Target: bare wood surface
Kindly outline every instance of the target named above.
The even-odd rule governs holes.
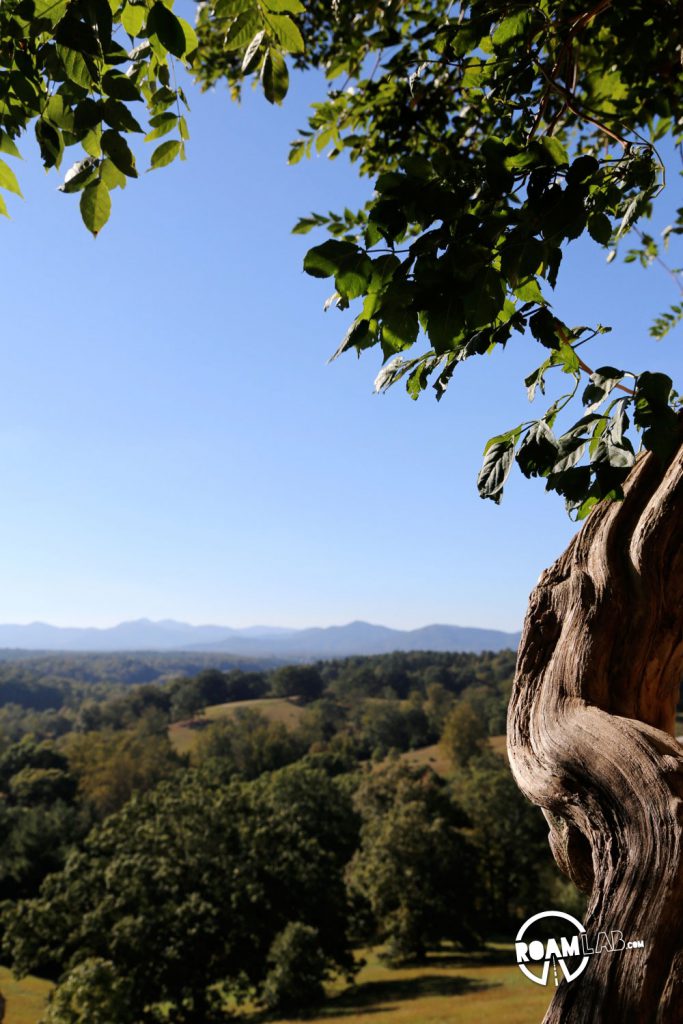
[[[646,949],[597,954],[575,982],[561,982],[543,1024],[680,1024],[683,1020],[683,750],[675,738],[675,713],[683,669],[683,445],[666,469],[651,454],[640,458],[626,484],[624,502],[597,505],[562,557],[542,575],[532,595],[522,636],[508,722],[508,744],[511,767],[522,791],[544,809],[550,828],[550,844],[557,863],[591,897],[585,923],[589,936],[619,928],[626,940],[643,939]]]

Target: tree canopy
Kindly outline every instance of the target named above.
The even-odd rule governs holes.
[[[587,364],[582,346],[610,327],[574,325],[570,313],[553,307],[552,296],[567,245],[586,234],[612,259],[620,253],[648,265],[659,260],[670,237],[683,233],[683,209],[658,242],[644,225],[668,180],[664,162],[681,142],[680,22],[671,3],[617,5],[605,0],[589,5],[565,0],[445,2],[386,0],[369,5],[275,0],[212,0],[199,6],[195,29],[161,0],[10,0],[0,11],[0,55],[3,89],[0,98],[0,151],[15,156],[22,134],[33,126],[46,168],[60,168],[67,148],[78,158],[65,174],[61,191],[80,194],[81,216],[94,235],[103,228],[110,214],[110,192],[138,175],[134,141],[140,134],[152,144],[150,170],[186,156],[186,96],[174,63],[183,62],[204,88],[225,79],[236,98],[246,80],[260,83],[269,102],[282,103],[288,89],[288,68],[325,71],[325,89],[289,154],[292,164],[316,151],[345,156],[374,181],[375,193],[362,209],[303,216],[294,230],[323,229],[329,237],[306,254],[305,271],[335,282],[329,304],[355,314],[336,354],[378,346],[385,361],[375,383],[380,392],[402,380],[414,399],[431,383],[440,399],[460,362],[506,345],[515,332],[530,334],[541,346],[543,360],[525,382],[532,400],[553,373],[566,385],[545,411],[489,440],[478,482],[481,495],[499,501],[514,461],[526,477],[541,476],[580,519],[601,497],[617,497],[635,459],[637,428],[644,446],[666,459],[676,443],[680,400],[666,374]],[[681,300],[656,316],[650,333],[660,339],[683,318]],[[1,158],[0,188],[19,193],[19,184],[7,160]]]
[[[352,971],[346,924],[346,897],[341,873],[353,850],[357,825],[348,795],[321,771],[301,764],[247,783],[220,784],[189,774],[177,784],[164,783],[139,800],[131,801],[90,833],[82,849],[73,852],[62,872],[50,874],[37,899],[19,903],[5,920],[4,949],[12,949],[15,971],[39,970],[65,976],[54,997],[50,1020],[83,1024],[106,993],[107,1021],[205,1021],[230,993],[237,1001],[267,985],[264,997],[271,1006],[294,997],[287,967],[296,971],[297,945],[313,946],[322,979],[330,970]]]

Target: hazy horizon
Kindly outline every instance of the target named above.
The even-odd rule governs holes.
[[[359,623],[402,631],[413,631],[435,626],[490,630],[500,632],[518,632],[521,625],[510,630],[500,629],[487,623],[464,623],[425,621],[415,625],[398,625],[383,621],[373,621],[357,618],[342,621],[318,622],[308,622],[303,625],[293,626],[280,623],[248,623],[244,625],[237,625],[232,622],[204,621],[194,621],[167,616],[158,619],[147,616],[136,616],[99,623],[61,622],[56,620],[36,619],[24,621],[0,621],[0,626],[11,626],[22,627],[39,625],[65,629],[112,629],[118,626],[139,623],[148,623],[152,625],[161,625],[169,623],[196,628],[222,628],[240,631],[255,630],[282,630],[295,632],[307,629],[327,629],[347,626]]]

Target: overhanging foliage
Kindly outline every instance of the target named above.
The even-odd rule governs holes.
[[[305,216],[294,230],[326,229],[330,237],[308,251],[306,272],[335,281],[331,304],[356,311],[336,354],[378,347],[385,361],[375,383],[380,392],[402,380],[415,399],[432,383],[440,399],[460,362],[506,345],[515,332],[531,334],[544,351],[541,363],[525,382],[531,398],[544,391],[547,375],[560,373],[567,387],[542,415],[515,426],[488,442],[478,482],[481,495],[499,501],[514,461],[526,476],[541,476],[580,519],[603,497],[619,498],[636,456],[635,426],[645,446],[666,461],[678,440],[680,400],[668,375],[586,364],[581,347],[608,327],[575,325],[551,301],[567,245],[586,234],[612,258],[627,236],[638,240],[624,258],[653,264],[672,235],[683,233],[683,209],[660,245],[640,227],[667,182],[658,144],[681,144],[680,20],[672,3],[592,4],[553,0],[514,3],[482,0],[467,4],[386,0],[370,5],[278,0],[213,0],[198,7],[197,32],[160,0],[25,0],[3,4],[0,14],[0,150],[16,156],[15,140],[33,124],[46,167],[59,167],[66,147],[82,151],[61,185],[64,192],[80,192],[81,217],[95,235],[110,217],[110,191],[138,174],[128,138],[140,134],[153,143],[151,170],[183,157],[188,136],[184,91],[175,83],[174,58],[186,63],[206,88],[225,78],[236,98],[245,79],[259,81],[269,102],[281,103],[287,92],[290,65],[325,70],[327,89],[289,153],[292,164],[315,151],[346,156],[375,181],[375,193],[363,210]],[[655,318],[651,332],[659,339],[681,321],[681,305],[675,304]],[[19,185],[7,161],[0,160],[0,187],[18,193]],[[561,413],[575,399],[580,408],[568,428]],[[148,124],[142,128],[136,110],[145,110]]]

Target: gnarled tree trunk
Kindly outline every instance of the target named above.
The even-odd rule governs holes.
[[[533,591],[522,637],[508,724],[509,755],[514,776],[524,793],[544,810],[550,826],[550,844],[557,863],[590,897],[585,927],[590,936],[619,929],[627,940],[644,940],[645,948],[591,956],[584,972],[572,982],[561,981],[543,1024],[681,1024],[683,1020],[683,750],[675,738],[675,712],[683,670],[683,446],[666,469],[650,454],[639,459],[626,484],[624,502],[597,505],[562,557],[544,573]]]

